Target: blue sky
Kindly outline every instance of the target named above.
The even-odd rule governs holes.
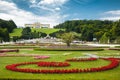
[[[101,20],[115,20],[113,21],[120,19],[120,0],[0,0],[0,18],[7,20],[11,19],[15,21],[15,23],[19,26],[24,26],[24,24],[38,22],[45,23],[49,23],[51,26],[52,27],[67,20],[79,20],[88,19],[96,20],[94,19]]]

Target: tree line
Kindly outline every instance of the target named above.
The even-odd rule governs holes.
[[[32,33],[32,31],[30,27],[25,27],[27,28],[23,28],[22,34],[20,38],[21,39],[32,39],[36,38],[45,37],[47,36],[47,34],[42,32],[37,32],[35,29]]]
[[[4,41],[7,42],[5,41],[10,41],[10,39],[9,32],[10,34],[13,30],[13,29],[17,28],[17,27],[13,20],[6,20],[0,19],[0,42]]]
[[[87,41],[91,41],[95,40],[100,42],[101,43],[120,43],[120,20],[116,21],[111,21],[107,20],[101,21],[103,20],[74,20],[70,21],[67,21],[63,23],[59,24],[53,27],[56,28],[61,29],[65,29],[65,32],[75,32],[79,34],[80,35],[81,35],[79,38],[79,40]]]

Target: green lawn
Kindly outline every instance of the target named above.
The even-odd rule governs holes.
[[[11,38],[13,36],[21,36],[21,33],[23,29],[21,28],[16,28],[18,29],[14,29],[12,33],[10,33]]]
[[[59,29],[48,28],[44,28],[38,29],[32,28],[32,31],[36,30],[38,32],[42,32],[48,34],[61,30]]]
[[[59,29],[47,28],[40,28],[42,29],[38,28],[40,29],[36,28],[32,28],[32,33],[33,31],[42,32],[48,34],[55,32],[61,30]],[[10,36],[21,36],[21,33],[23,29],[21,28],[16,28],[18,29],[14,29],[12,33],[10,33]]]
[[[87,51],[35,51],[31,49],[27,50],[29,49],[21,49],[19,53],[12,52],[6,53],[9,54],[37,54],[46,55],[50,55],[50,58],[48,59],[36,60],[32,58],[34,57],[0,57],[0,79],[43,79],[41,80],[45,79],[52,80],[52,79],[54,80],[58,79],[56,80],[68,80],[68,79],[72,80],[76,79],[74,80],[119,80],[120,78],[120,66],[111,70],[99,72],[95,72],[89,73],[91,72],[85,73],[78,73],[62,74],[38,74],[26,73],[10,71],[5,69],[5,66],[9,64],[24,62],[41,61],[64,61],[69,58],[76,57],[84,56],[85,53],[87,53],[99,55],[103,54],[105,55],[107,55],[103,53],[109,53],[113,55],[117,55],[114,53],[119,53],[119,51],[115,51],[111,50],[112,51],[107,50],[103,51],[89,51],[91,52]],[[97,67],[107,65],[111,62],[103,60],[101,59],[99,59],[95,61],[81,62],[70,62],[71,66],[67,67],[64,68],[84,68]],[[53,69],[53,66],[52,68],[48,67],[38,67],[35,65],[27,65],[25,66],[20,66],[22,67],[29,68],[33,67],[31,68],[36,68]],[[67,54],[65,53],[72,53],[66,56],[63,54]],[[63,68],[62,66],[61,68]]]

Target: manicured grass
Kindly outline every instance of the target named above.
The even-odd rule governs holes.
[[[44,28],[38,29],[32,28],[32,31],[34,31],[34,30],[38,32],[42,32],[48,34],[55,32],[60,30],[60,29],[48,28]]]
[[[40,28],[42,29],[38,28],[32,28],[32,32],[37,31],[38,32],[42,32],[48,34],[61,30],[59,29],[47,28]],[[21,36],[23,34],[21,33],[23,29],[21,28],[16,28],[18,29],[14,29],[12,33],[10,33],[11,38],[13,36]]]
[[[21,28],[16,28],[18,29],[14,29],[12,33],[10,33],[11,38],[13,36],[19,36],[20,38],[21,34],[21,33],[23,29]]]
[[[19,53],[13,52],[9,52],[6,54],[37,54],[46,55],[50,55],[50,58],[48,59],[44,59],[36,60],[32,57],[0,57],[0,79],[30,79],[28,80],[33,79],[43,79],[41,80],[46,79],[52,80],[51,79],[55,80],[55,79],[59,80],[63,79],[61,80],[71,80],[69,79],[75,80],[73,79],[78,80],[119,80],[120,78],[120,66],[111,70],[99,72],[95,72],[81,73],[59,74],[40,74],[26,73],[10,71],[5,69],[5,66],[9,64],[19,63],[23,62],[27,62],[42,61],[64,61],[69,58],[84,56],[85,53],[89,53],[92,54],[97,53],[96,55],[102,54],[104,53],[108,53],[116,55],[113,53],[120,52],[118,51],[114,51],[110,50],[112,51],[107,50],[103,51],[89,51],[91,52],[87,51],[35,51],[31,49],[21,49]],[[111,62],[103,60],[101,59],[99,59],[95,61],[79,62],[70,62],[71,66],[67,67],[60,67],[60,69],[65,68],[82,68],[82,69],[86,68],[97,67],[107,65]],[[24,66],[19,66],[22,68],[32,68],[39,69],[37,68],[44,69],[53,69],[53,67],[49,68],[51,67],[39,67],[36,65],[26,65]],[[62,55],[67,53],[72,53],[68,55]]]

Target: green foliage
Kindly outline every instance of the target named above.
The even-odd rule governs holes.
[[[73,31],[79,33],[77,34],[81,34],[81,38],[79,39],[86,41],[93,41],[93,38],[97,38],[97,41],[99,41],[104,33],[106,33],[106,35],[109,39],[110,37],[110,42],[115,42],[113,41],[117,39],[116,38],[120,35],[120,20],[118,21],[114,21],[116,22],[105,20],[106,21],[96,20],[74,20],[70,21],[67,21],[58,25],[55,26],[55,28],[62,29],[64,29],[68,32]]]
[[[65,42],[69,48],[71,42],[74,40],[75,36],[75,32],[67,32],[69,33],[63,33],[61,36],[60,34],[60,38],[64,41],[62,42]]]
[[[93,34],[94,30],[93,26],[90,25],[88,26],[85,25],[82,30],[81,33],[82,35],[81,36],[82,40],[86,41],[84,40],[88,41],[92,41],[93,39]]]
[[[21,38],[24,39],[31,39],[32,35],[31,37],[31,29],[28,27],[27,27],[23,29]]]
[[[7,29],[6,28],[2,29],[4,28],[0,28],[0,39],[2,43],[2,40],[6,42],[9,41],[10,37],[9,39],[9,33]]]
[[[15,28],[11,34],[10,32],[10,35],[11,37],[16,36],[20,37],[22,34],[23,28],[16,28],[16,30]]]
[[[36,35],[34,34],[34,31],[35,33],[40,33],[41,35],[42,35],[42,37],[46,36],[48,34],[52,35],[52,33],[54,34],[54,32],[56,32],[59,31],[60,29],[52,29],[52,28],[31,28],[31,32],[33,32],[33,34],[32,35]],[[12,37],[12,36],[17,36],[20,37],[22,35],[23,28],[17,28],[13,30],[13,32],[12,33],[10,33],[10,35]],[[64,30],[63,31],[64,31]],[[42,33],[42,34],[41,34]],[[39,36],[40,36],[40,35]]]
[[[10,40],[9,33],[13,31],[13,29],[17,28],[16,24],[11,20],[8,21],[0,19],[0,42],[5,41],[5,42]]]
[[[27,27],[22,30],[22,34],[21,39],[30,39],[43,37],[47,36],[47,34],[42,32],[38,32],[34,30],[34,31],[33,33],[30,27]]]
[[[66,32],[62,30],[61,30],[54,32],[50,34],[48,34],[52,37],[58,37],[58,35],[62,35],[62,34]]]
[[[17,28],[16,24],[12,21],[14,20],[10,20],[8,21],[0,19],[0,28],[6,28],[10,34],[13,30],[13,29]]]
[[[105,35],[107,34],[105,32],[104,34],[101,38],[100,41],[100,43],[104,43],[104,44],[108,43],[109,38]]]
[[[60,29],[48,28],[31,28],[32,32],[37,31],[35,32],[40,32],[48,34],[50,34],[60,30]]]
[[[118,36],[115,41],[116,43],[120,44],[120,36]]]
[[[12,37],[13,41],[14,42],[15,42],[20,38],[18,36],[14,36]]]

